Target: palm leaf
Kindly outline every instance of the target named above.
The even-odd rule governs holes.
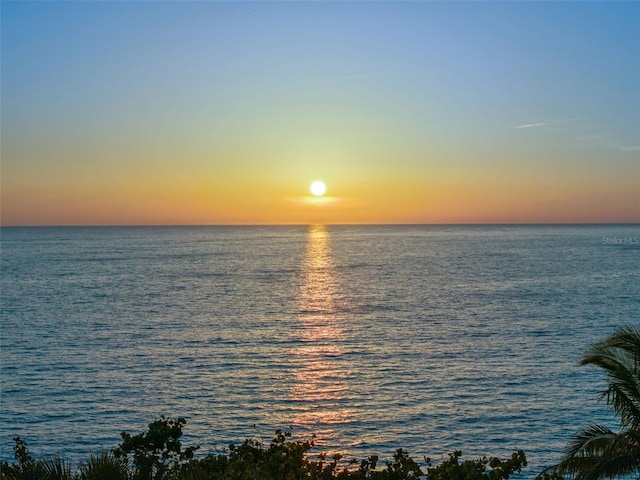
[[[83,462],[79,465],[79,476],[80,480],[128,480],[128,472],[126,462],[116,457],[110,452],[102,452],[97,454],[92,454]]]
[[[640,433],[635,431],[615,433],[606,427],[598,425],[590,425],[575,436],[566,449],[566,455],[562,461],[550,470],[556,473],[570,476],[578,480],[592,480],[602,478],[612,478],[636,472],[638,468],[638,461],[640,453],[639,443]]]
[[[72,480],[71,467],[70,463],[61,457],[57,456],[53,456],[40,460],[39,462],[43,475],[42,480]]]
[[[604,369],[609,381],[609,385],[602,395],[620,418],[623,428],[628,427],[636,429],[640,426],[640,368],[640,331],[632,328],[619,330],[606,339],[593,345],[587,352],[580,363],[584,365],[591,364]]]
[[[607,376],[608,388],[601,394],[620,421],[621,431],[615,432],[604,426],[593,424],[576,434],[567,447],[564,458],[557,464],[541,474],[543,476],[550,472],[557,475],[569,476],[579,480],[596,480],[604,478],[620,477],[640,472],[640,329],[633,327],[626,327],[618,330],[608,337],[590,347],[581,360],[581,365],[593,365],[602,369]]]

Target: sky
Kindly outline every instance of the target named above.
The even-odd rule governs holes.
[[[401,2],[216,2],[212,1],[146,2],[1,2],[1,161],[0,220],[3,225],[116,225],[372,223],[592,223],[640,222],[640,2]],[[317,179],[328,186],[324,197],[313,197],[308,187]]]

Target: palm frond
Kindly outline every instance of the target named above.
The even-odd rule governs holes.
[[[565,450],[565,459],[576,456],[599,456],[607,449],[611,441],[617,434],[608,428],[597,424],[592,424],[576,434],[570,442]]]
[[[630,327],[617,331],[609,337],[591,346],[582,358],[581,365],[592,365],[602,368],[605,372],[609,381],[608,388],[601,394],[612,408],[615,414],[620,417],[622,427],[637,429],[640,425],[640,331]]]
[[[79,465],[79,476],[80,480],[127,480],[128,476],[127,463],[121,459],[116,457],[110,452],[102,452],[97,454],[91,453],[87,459]]]
[[[640,455],[640,432],[634,431],[627,431],[616,433],[606,427],[598,425],[590,425],[575,436],[566,449],[566,454],[562,461],[551,469],[552,472],[573,477],[577,480],[593,480],[603,478],[612,478],[638,472]]]
[[[70,462],[59,456],[51,456],[43,459],[38,462],[39,463],[43,473],[43,479],[50,480],[72,480],[71,467]]]
[[[603,397],[606,397],[607,404],[610,405],[615,414],[620,418],[621,427],[636,429],[640,428],[640,400],[637,400],[632,396],[634,392],[630,392],[629,389],[617,383],[612,382],[607,390],[603,393]]]
[[[624,327],[617,330],[610,336],[598,343],[599,344],[605,344],[611,347],[627,352],[635,357],[640,362],[640,328],[636,327]]]
[[[640,329],[632,327],[626,327],[618,330],[608,337],[592,345],[586,352],[581,364],[596,363],[601,356],[604,359],[611,357],[614,362],[622,362],[632,371],[638,376],[640,369]],[[601,366],[606,369],[608,368],[606,361]]]
[[[615,432],[604,426],[592,424],[576,434],[565,450],[565,456],[560,462],[543,473],[551,472],[558,475],[569,476],[577,480],[595,480],[618,477],[640,473],[640,329],[636,327],[628,327],[619,329],[608,337],[592,345],[585,353],[581,361],[581,365],[591,365],[601,368],[607,376],[608,388],[601,394],[620,421],[621,431]]]

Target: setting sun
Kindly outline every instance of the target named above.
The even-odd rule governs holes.
[[[326,185],[321,181],[316,181],[311,184],[310,189],[311,193],[312,193],[317,196],[320,196],[324,194],[326,190]]]

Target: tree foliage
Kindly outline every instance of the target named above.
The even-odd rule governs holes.
[[[16,436],[14,450],[15,464],[5,462],[0,465],[0,479],[5,480],[415,480],[419,478],[429,480],[507,480],[511,474],[526,465],[526,459],[522,451],[513,454],[511,459],[504,461],[495,458],[460,461],[461,451],[453,452],[447,460],[435,466],[426,458],[426,471],[403,449],[398,449],[391,460],[380,466],[378,456],[373,455],[361,461],[354,460],[346,461],[339,453],[328,457],[326,453],[312,454],[313,440],[293,440],[291,432],[278,430],[268,445],[258,440],[248,439],[238,445],[232,444],[222,451],[196,458],[194,454],[199,447],[183,447],[180,440],[185,422],[184,418],[170,419],[162,417],[149,424],[147,432],[134,435],[123,432],[121,444],[113,450],[89,455],[72,473],[71,464],[60,457],[49,457],[37,460],[30,455],[25,442]]]
[[[194,453],[200,446],[187,447],[183,451],[180,439],[182,435],[182,428],[187,421],[183,418],[169,419],[162,417],[148,425],[148,431],[134,436],[125,432],[121,432],[122,442],[113,452],[115,457],[131,463],[133,470],[132,480],[164,480],[170,478],[172,473],[177,471],[190,460],[194,458]]]
[[[467,460],[460,462],[462,451],[456,451],[450,454],[448,460],[435,467],[431,467],[431,461],[427,459],[429,465],[426,476],[428,480],[505,480],[515,473],[519,473],[527,464],[526,457],[522,449],[512,454],[510,459],[503,461],[494,457],[484,457],[474,460]]]

